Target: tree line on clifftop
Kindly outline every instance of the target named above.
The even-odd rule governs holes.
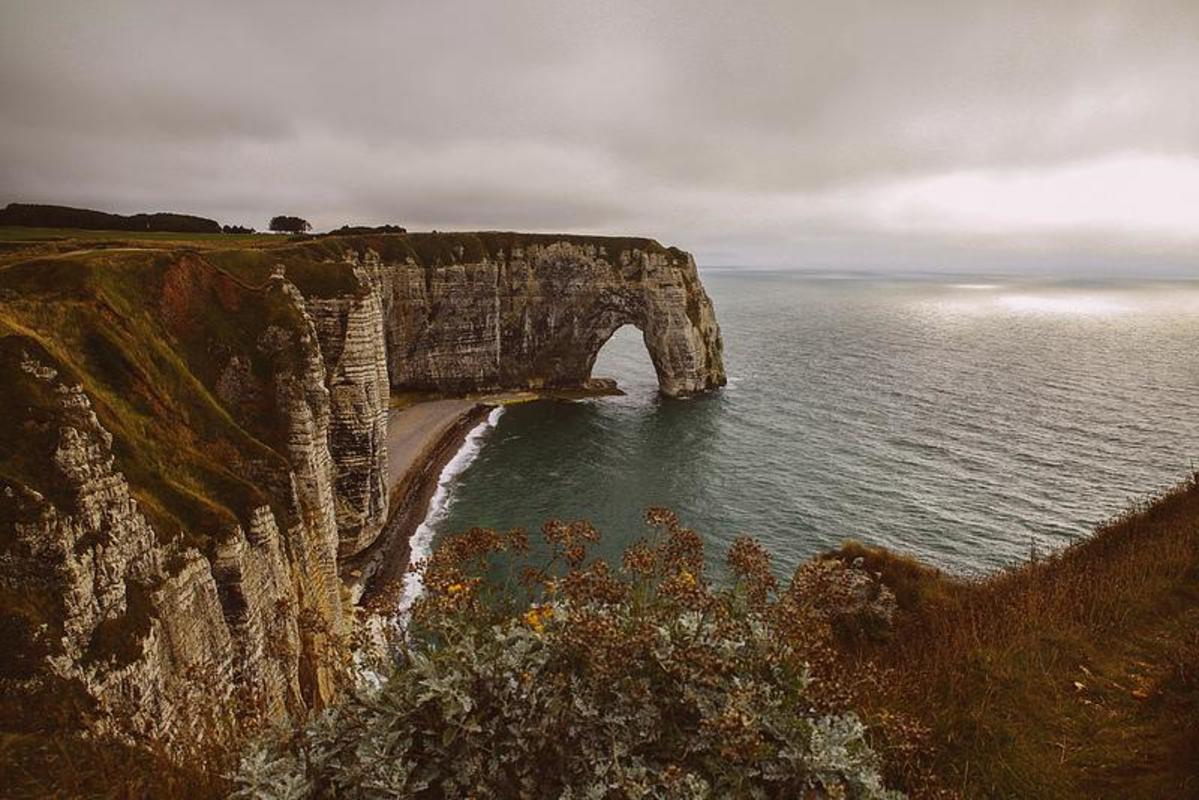
[[[141,213],[130,215],[123,215],[93,210],[45,204],[10,203],[0,211],[0,226],[141,232],[205,234],[255,234],[255,228],[239,225],[223,225],[212,219],[192,215],[169,212]],[[269,221],[269,230],[278,233],[303,234],[310,232],[313,226],[302,217],[290,215],[276,215]],[[327,235],[351,235],[407,232],[405,228],[392,224],[376,226],[346,225],[331,232]]]

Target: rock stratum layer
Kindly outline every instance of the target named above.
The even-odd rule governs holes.
[[[690,255],[649,240],[486,233],[330,238],[241,250],[47,245],[0,259],[0,412],[0,690],[0,727],[24,731],[67,726],[177,744],[271,720],[294,719],[334,701],[352,681],[358,616],[338,576],[338,564],[373,545],[389,515],[386,446],[388,404],[391,390],[461,392],[578,386],[588,379],[598,351],[616,329],[628,323],[641,328],[664,395],[686,397],[724,384],[719,327]]]

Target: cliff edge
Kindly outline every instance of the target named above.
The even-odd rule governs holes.
[[[724,384],[719,327],[690,255],[645,239],[480,233],[321,238],[244,249],[105,241],[44,243],[0,255],[0,375],[5,382],[0,429],[0,678],[4,697],[0,726],[7,730],[82,728],[173,744],[279,719],[295,719],[334,701],[352,681],[357,610],[338,578],[338,563],[372,545],[388,517],[386,435],[390,390],[431,390],[448,393],[577,386],[586,381],[603,342],[625,323],[641,328],[664,394],[681,398]]]

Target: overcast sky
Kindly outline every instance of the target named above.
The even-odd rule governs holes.
[[[0,199],[70,204],[123,212],[177,210],[262,228],[273,213],[298,213],[319,228],[396,221],[413,229],[506,229],[643,234],[690,249],[703,264],[952,269],[1100,265],[1156,270],[1199,269],[1199,0],[1116,2],[802,2],[506,2],[192,2],[100,0],[0,0]]]

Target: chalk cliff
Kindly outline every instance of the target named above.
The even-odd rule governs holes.
[[[588,378],[600,348],[618,328],[630,323],[641,330],[664,395],[679,397],[700,393],[725,384],[720,335],[711,303],[700,282],[691,255],[647,241],[478,234],[470,244],[458,244],[437,255],[433,264],[410,257],[380,267],[392,385],[452,391],[577,386]]]
[[[388,515],[386,440],[388,399],[392,389],[462,392],[579,385],[587,379],[601,345],[623,324],[640,327],[665,395],[686,397],[724,384],[719,327],[690,255],[648,240],[484,233],[329,238],[248,250],[79,250],[0,258],[0,542],[0,695],[0,728],[20,731],[67,724],[179,744],[264,721],[295,718],[335,700],[351,681],[355,610],[337,575],[338,562],[372,545]]]

